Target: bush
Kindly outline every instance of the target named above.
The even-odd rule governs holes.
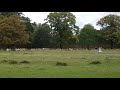
[[[9,61],[9,64],[18,64],[18,62],[13,60]]]
[[[31,62],[28,61],[22,61],[19,63],[25,63],[26,64]]]
[[[25,54],[29,54],[26,52],[22,53]]]
[[[5,63],[9,61],[6,60],[1,60],[0,63]]]
[[[67,66],[67,63],[59,62],[58,63],[57,61],[56,66]]]
[[[82,57],[81,59],[87,59],[83,57]]]
[[[99,61],[94,61],[89,64],[101,64],[101,62]]]

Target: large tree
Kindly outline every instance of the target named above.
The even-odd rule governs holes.
[[[0,45],[6,47],[4,48],[8,47],[21,45],[25,44],[29,42],[28,40],[29,36],[26,31],[25,32],[26,26],[25,27],[24,23],[21,22],[21,18],[18,16],[17,16],[11,15],[13,16],[5,17],[7,16],[2,16],[2,18],[0,18]]]
[[[109,42],[105,39],[104,35],[104,31],[102,30],[97,30],[96,33],[96,45],[99,47],[105,47],[106,44],[107,46]]]
[[[116,15],[110,15],[112,14],[108,15],[100,19],[97,23],[97,25],[99,25],[103,28],[101,30],[105,31],[103,33],[103,38],[104,36],[106,40],[110,41],[111,47],[112,50],[114,43],[116,43],[117,40],[116,35],[117,34],[113,34],[118,30],[120,30],[120,16]]]
[[[76,24],[75,26],[76,21],[75,18],[76,18],[72,13],[68,12],[52,12],[54,13],[50,13],[47,17],[46,20],[49,24],[52,30],[53,30],[52,34],[53,33],[57,40],[56,39],[57,43],[59,43],[60,48],[62,49],[64,44],[68,43],[69,38],[74,34],[77,29],[76,28]]]
[[[22,16],[23,22],[24,22],[26,26],[26,30],[29,34],[33,33],[34,29],[32,24],[30,18]]]
[[[31,42],[26,45],[27,48],[31,48],[32,46],[32,40],[34,29],[33,24],[32,24],[30,19],[28,17],[22,16],[22,20],[23,22],[26,26],[26,31],[27,31],[29,35],[29,40]]]
[[[35,28],[35,33],[34,31],[32,43],[34,48],[47,48],[51,46],[51,41],[52,37],[50,33],[51,31],[51,27],[50,29],[49,25],[45,24],[37,24]]]
[[[96,31],[92,25],[90,24],[85,24],[87,25],[83,25],[85,26],[81,29],[80,34],[78,37],[79,39],[79,43],[82,45],[86,46],[88,50],[89,48],[90,50],[90,45],[95,45],[96,41]]]
[[[25,24],[26,28],[25,30],[28,32],[29,36],[29,42],[31,42],[27,44],[26,47],[31,48],[31,45],[33,34],[34,29],[32,24],[30,18],[23,16],[25,15],[21,12],[0,12],[0,16],[2,17],[6,16],[7,17],[12,16],[16,16],[21,17],[20,20],[21,18],[21,22]]]
[[[0,16],[7,16],[5,17],[14,16],[18,16],[22,18],[20,18],[23,23],[24,21],[24,23],[26,26],[26,30],[29,34],[33,33],[33,29],[34,31],[30,18],[23,16],[25,15],[21,12],[0,12]]]
[[[22,16],[23,15],[22,12],[0,12],[0,15],[9,17],[10,16],[14,15],[17,16]]]

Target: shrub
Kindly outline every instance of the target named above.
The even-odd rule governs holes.
[[[25,63],[26,64],[31,62],[28,61],[22,61],[19,63]]]
[[[99,61],[94,61],[89,64],[101,64],[101,62]]]
[[[67,63],[59,62],[58,63],[57,61],[56,66],[67,66]]]
[[[5,63],[9,61],[6,60],[1,60],[0,63]]]
[[[18,64],[18,62],[13,60],[9,61],[9,64]]]
[[[82,57],[81,59],[87,59],[83,57]]]
[[[22,53],[25,54],[29,54],[26,52]]]

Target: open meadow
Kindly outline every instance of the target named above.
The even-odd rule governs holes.
[[[103,50],[103,52],[101,53],[97,53],[97,51],[93,50],[66,50],[54,49],[48,50],[50,49],[45,49],[43,50],[35,50],[17,51],[0,51],[0,78],[120,78],[120,50]]]

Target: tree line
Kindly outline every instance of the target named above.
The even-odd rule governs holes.
[[[89,24],[84,25],[84,27],[83,28],[79,28],[76,24],[76,16],[69,12],[53,12],[48,15],[45,20],[45,23],[40,24],[42,23],[37,24],[36,22],[32,23],[31,22],[30,18],[26,17],[25,16],[22,12],[0,12],[0,47],[1,49],[12,48],[12,49],[17,48],[62,48],[60,49],[67,48],[85,48],[89,49],[97,47],[109,48],[113,49],[114,48],[119,48],[120,46],[120,16],[116,15],[110,14],[106,16],[101,18],[96,24],[100,26],[101,28],[100,30],[96,30],[93,25]]]

